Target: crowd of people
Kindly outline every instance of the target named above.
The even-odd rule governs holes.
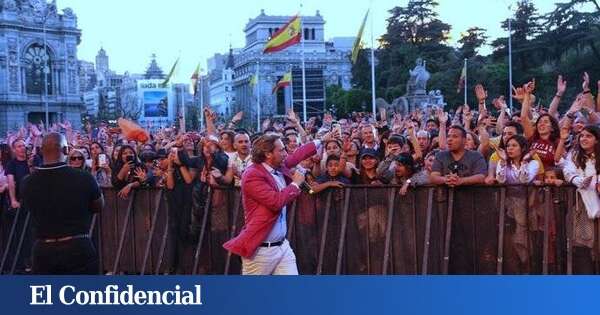
[[[461,105],[451,111],[432,105],[426,105],[404,115],[381,108],[377,115],[358,112],[339,118],[327,113],[320,117],[312,117],[304,124],[292,110],[283,120],[265,120],[261,130],[252,132],[238,127],[243,117],[241,111],[226,123],[218,123],[216,114],[209,108],[205,108],[205,130],[182,132],[175,127],[158,129],[143,143],[128,139],[117,129],[101,123],[97,126],[86,126],[85,130],[75,130],[69,122],[53,125],[47,131],[42,124],[30,124],[7,134],[0,146],[0,193],[4,220],[14,220],[14,209],[21,208],[20,183],[42,163],[40,147],[43,134],[52,131],[64,133],[69,144],[68,165],[92,174],[100,187],[113,187],[121,198],[128,198],[137,188],[156,187],[167,189],[171,227],[181,242],[192,241],[199,230],[198,210],[203,208],[208,188],[212,186],[241,186],[242,173],[253,163],[253,141],[262,135],[271,134],[281,138],[289,155],[304,143],[315,140],[323,141],[318,153],[301,162],[297,168],[305,174],[310,193],[319,193],[330,188],[339,188],[349,185],[398,185],[401,196],[420,185],[446,185],[452,187],[467,185],[524,184],[561,186],[571,184],[576,186],[582,201],[581,231],[587,231],[594,218],[600,216],[600,159],[595,159],[600,150],[600,97],[594,98],[590,88],[590,79],[586,72],[583,76],[581,91],[574,100],[563,100],[567,82],[560,76],[557,80],[556,93],[547,108],[536,102],[534,79],[514,89],[511,96],[520,110],[510,109],[504,96],[491,99],[481,84],[475,87],[478,106]],[[517,210],[527,197],[515,190],[507,204],[508,215],[515,220],[517,232],[527,224]],[[578,239],[583,247],[591,247],[590,236],[583,232]],[[571,101],[568,111],[559,112],[559,105]],[[28,265],[25,257],[23,267]]]

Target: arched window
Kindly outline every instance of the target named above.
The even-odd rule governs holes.
[[[26,94],[45,94],[44,85],[44,73],[46,73],[47,94],[53,94],[52,88],[51,61],[43,46],[35,44],[28,48],[24,55],[25,63],[25,74]]]

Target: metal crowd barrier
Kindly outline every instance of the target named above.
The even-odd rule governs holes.
[[[589,229],[581,231],[581,211],[576,209],[576,192],[574,187],[480,186],[454,188],[440,187],[419,187],[402,196],[396,186],[354,186],[322,192],[318,195],[302,194],[288,209],[288,236],[296,255],[300,274],[564,274],[587,273],[600,274],[600,226],[597,219],[593,221],[591,235]],[[203,208],[195,211],[199,220],[200,231],[196,236],[181,241],[169,227],[169,193],[159,189],[144,189],[136,191],[127,199],[120,199],[112,189],[104,189],[106,205],[103,211],[94,217],[90,231],[100,253],[101,273],[118,274],[162,274],[166,273],[201,274],[239,274],[241,269],[240,258],[225,251],[221,245],[243,228],[243,210],[239,189],[209,188]],[[23,232],[4,219],[1,225],[2,274],[14,272],[14,247],[21,251]],[[173,270],[168,257],[174,243],[180,246],[178,268]]]

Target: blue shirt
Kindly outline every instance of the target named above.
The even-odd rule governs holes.
[[[281,210],[280,214],[275,223],[272,229],[264,241],[265,242],[276,242],[281,241],[285,238],[287,233],[286,210],[287,210],[285,205]],[[263,167],[269,172],[275,181],[277,185],[278,191],[282,190],[287,186],[284,178],[282,173],[273,169],[270,165],[266,163],[262,163]]]

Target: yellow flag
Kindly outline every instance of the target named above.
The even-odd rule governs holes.
[[[257,80],[257,76],[256,75],[252,75],[252,76],[249,82],[250,86],[252,87],[256,86],[257,82],[258,84]]]
[[[369,10],[367,10],[354,43],[352,51],[351,60],[353,64],[356,63],[360,49],[362,48],[362,36],[368,16],[369,12]]]

